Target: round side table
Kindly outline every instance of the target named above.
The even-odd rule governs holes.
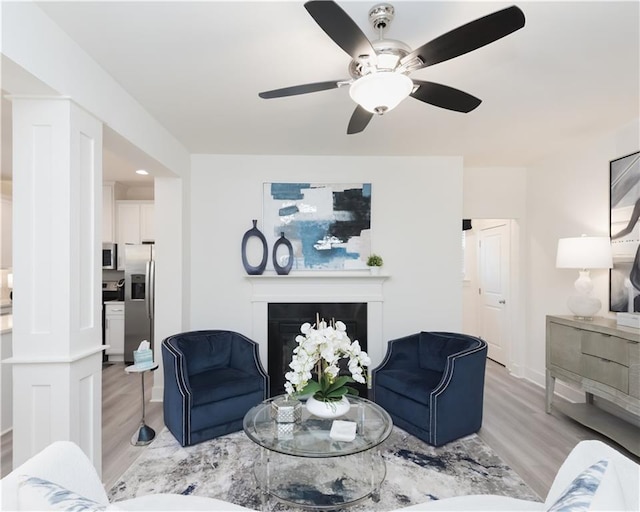
[[[158,363],[155,363],[151,366],[139,368],[134,365],[127,366],[125,370],[128,374],[137,373],[141,374],[142,392],[142,416],[139,428],[137,430],[131,438],[131,444],[135,446],[143,446],[149,444],[155,437],[155,431],[145,423],[145,392],[144,373],[158,369]]]

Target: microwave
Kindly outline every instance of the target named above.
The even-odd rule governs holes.
[[[102,269],[110,269],[117,270],[117,244],[113,243],[103,243],[102,250]]]

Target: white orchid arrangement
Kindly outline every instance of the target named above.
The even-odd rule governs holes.
[[[339,401],[346,393],[358,395],[358,391],[346,385],[351,382],[367,383],[363,370],[370,364],[370,359],[366,352],[362,350],[358,341],[351,341],[346,332],[346,325],[340,321],[328,323],[318,318],[316,324],[304,323],[301,327],[301,334],[296,337],[297,346],[293,350],[292,362],[288,366],[292,369],[285,374],[285,390],[288,395],[300,394],[298,395],[312,394],[315,399],[327,402]],[[348,366],[351,376],[339,376],[339,361],[343,358],[348,358]],[[312,371],[315,370],[317,380],[313,380]]]

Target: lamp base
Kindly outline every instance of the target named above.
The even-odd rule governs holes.
[[[131,444],[135,446],[142,446],[150,444],[154,440],[155,436],[155,431],[150,427],[143,422],[142,422],[139,427],[134,434],[131,439]]]
[[[597,298],[591,296],[577,294],[569,297],[567,301],[567,305],[570,310],[578,319],[589,320],[593,320],[593,318],[601,308],[601,301]]]

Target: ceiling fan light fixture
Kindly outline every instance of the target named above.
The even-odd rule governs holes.
[[[399,59],[399,55],[395,55],[390,53],[381,53],[377,55],[377,65],[378,69],[389,70],[394,70],[398,63]]]
[[[393,109],[413,91],[413,81],[407,76],[400,73],[389,71],[381,71],[363,76],[354,82],[350,88],[350,95],[353,100],[366,110],[372,113],[379,114],[383,114]]]

